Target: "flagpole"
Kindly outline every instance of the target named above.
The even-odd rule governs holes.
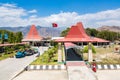
[[[57,28],[58,25],[56,23],[52,23],[53,30],[54,32],[54,28]],[[53,37],[53,32],[52,34]],[[54,42],[53,45],[54,47]]]

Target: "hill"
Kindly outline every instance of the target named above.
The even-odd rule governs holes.
[[[46,27],[36,26],[37,29],[40,35],[44,37],[53,36],[55,37],[60,36],[61,30],[60,28]],[[28,32],[30,28],[30,26],[26,26],[24,27],[0,27],[0,30],[7,30],[15,32],[21,31],[25,37]]]
[[[120,32],[120,26],[103,26],[96,29],[99,31],[106,30],[107,30],[115,32]]]

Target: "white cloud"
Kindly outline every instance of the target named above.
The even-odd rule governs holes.
[[[16,4],[12,4],[6,3],[4,4],[0,3],[1,6],[6,7],[16,7]]]
[[[104,25],[116,25],[120,26],[120,8],[113,10],[108,10],[95,13],[91,13],[80,15],[78,13],[74,12],[61,12],[58,14],[52,14],[49,16],[43,17],[39,17],[37,14],[36,16],[37,10],[35,9],[29,11],[23,8],[19,7],[14,4],[10,4],[6,3],[8,4],[0,4],[0,26],[11,26],[15,27],[20,26],[25,26],[33,24],[43,26],[51,26],[51,23],[55,22],[58,23],[59,27],[66,27],[76,24],[76,22],[80,22],[81,21],[85,27],[95,27],[93,28],[98,27]],[[33,13],[35,14],[30,14]]]
[[[0,17],[9,17],[7,16],[20,17],[26,15],[26,13],[24,9],[23,8],[19,8],[13,5],[14,6],[10,5],[6,4],[8,5],[4,5],[0,6]]]
[[[37,13],[37,10],[33,9],[33,10],[27,12],[30,13]]]

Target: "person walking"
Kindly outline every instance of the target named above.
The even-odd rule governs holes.
[[[97,71],[97,67],[96,62],[94,59],[92,65],[92,69],[95,73]]]

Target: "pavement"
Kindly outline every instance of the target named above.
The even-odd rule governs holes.
[[[87,67],[85,63],[82,59],[82,56],[77,54],[75,50],[71,48],[67,49],[67,61],[66,61],[68,76],[69,80],[97,80],[97,78],[95,74]]]
[[[14,79],[12,80],[70,80],[68,78],[68,74],[66,70],[40,70],[36,71],[35,69],[35,71],[33,70],[31,71],[26,71],[21,74]],[[98,79],[99,80],[120,80],[120,75],[119,77],[120,73],[120,70],[98,70],[97,73],[95,73]],[[80,77],[78,76],[84,77],[84,75],[79,75],[75,73],[76,72],[77,72],[76,70],[75,72],[73,73],[77,75],[73,77],[78,77],[76,76]],[[86,80],[84,78],[80,78],[82,79],[78,79],[81,80]],[[88,76],[90,76],[89,74]],[[89,80],[88,78],[87,80]]]
[[[26,71],[24,72],[20,75],[13,80],[68,80],[67,71],[65,70],[40,70],[38,71]]]
[[[27,56],[23,58],[16,58],[18,59],[14,58],[10,58],[0,61],[0,80],[11,80],[12,78],[16,76],[16,74],[17,74],[24,70],[25,67],[29,65],[32,61],[36,59],[36,55],[31,55],[33,56]],[[41,54],[48,48],[43,48],[45,47],[41,48],[40,47]]]
[[[15,59],[17,58],[9,58],[5,60],[1,61],[0,62],[0,80],[9,80],[13,78],[14,76],[20,72],[28,65],[34,60],[36,59],[35,55],[31,55],[33,56],[27,56],[23,58]]]
[[[120,80],[120,70],[98,70],[96,74],[98,78],[98,80]]]
[[[69,80],[98,80],[97,77],[93,71],[87,67],[83,61],[67,61],[66,65],[67,63],[67,68],[68,76]]]

